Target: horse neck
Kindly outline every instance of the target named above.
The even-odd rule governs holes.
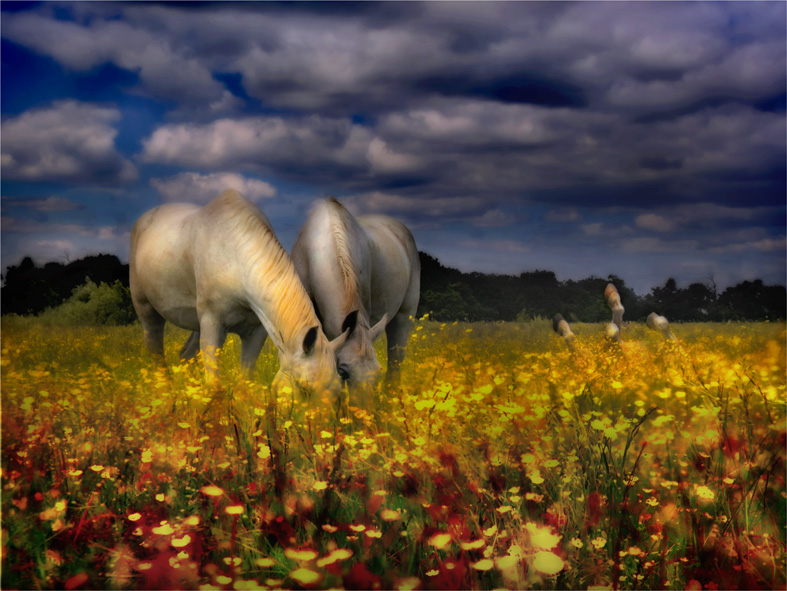
[[[340,293],[338,305],[343,317],[338,322],[343,322],[344,316],[356,309],[359,313],[359,321],[369,322],[368,302],[364,302],[362,294],[368,290],[364,290],[359,275],[358,264],[363,264],[363,260],[357,260],[359,256],[368,258],[368,237],[364,231],[351,215],[343,207],[338,206],[342,209],[334,209],[329,218],[331,242],[331,249],[335,256],[335,262],[338,268],[339,283],[336,287]]]
[[[244,250],[248,250],[244,259],[248,261],[245,271],[244,283],[251,306],[265,327],[277,348],[283,351],[292,351],[297,346],[296,339],[304,333],[306,329],[319,324],[312,305],[288,255],[273,236],[269,236],[266,244],[257,243]]]

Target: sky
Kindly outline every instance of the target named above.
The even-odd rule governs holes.
[[[148,209],[173,200],[205,204],[226,188],[236,188],[265,212],[285,248],[290,249],[313,201],[334,195],[355,214],[380,213],[396,217],[411,229],[419,249],[460,270],[513,274],[540,269],[553,270],[560,281],[615,274],[642,296],[673,277],[680,287],[712,280],[720,290],[747,279],[785,285],[787,3],[781,2],[596,2],[191,3],[5,2],[0,3],[2,43],[0,208],[2,269],[30,255],[36,263],[70,261],[89,254],[110,253],[127,263],[129,234],[136,219]]]

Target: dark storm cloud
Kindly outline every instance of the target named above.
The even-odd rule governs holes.
[[[758,256],[784,258],[784,202],[787,153],[785,27],[787,4],[776,2],[621,2],[233,3],[54,3],[3,13],[2,33],[13,54],[34,64],[38,55],[59,66],[31,69],[83,84],[79,100],[34,92],[35,110],[24,111],[24,91],[16,88],[3,120],[3,176],[21,182],[137,183],[167,199],[192,190],[202,202],[225,180],[250,189],[271,208],[291,199],[276,183],[295,183],[317,195],[336,194],[359,211],[388,212],[430,232],[425,245],[463,255],[476,262],[486,252],[478,244],[489,243],[489,265],[503,265],[505,253],[533,254],[536,244],[549,246],[560,264],[571,264],[570,255],[559,255],[553,236],[559,231],[567,249],[613,248],[622,253],[674,256],[687,252],[752,261]],[[124,98],[141,96],[165,115],[146,118],[134,135],[135,119]],[[42,116],[63,120],[64,106],[89,117],[79,126],[64,120],[45,138]],[[680,265],[708,268],[699,258]],[[620,266],[638,268],[634,255]]]

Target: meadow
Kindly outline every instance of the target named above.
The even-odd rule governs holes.
[[[676,324],[677,341],[667,341],[637,322],[624,326],[622,347],[605,341],[601,324],[572,324],[579,345],[572,353],[546,322],[449,324],[417,319],[398,387],[378,386],[376,403],[366,410],[328,400],[300,400],[291,392],[269,392],[278,361],[268,342],[251,383],[240,378],[238,341],[231,338],[222,354],[221,386],[207,387],[199,363],[178,364],[176,355],[187,334],[177,328],[166,331],[169,371],[155,369],[144,351],[140,326],[63,328],[29,318],[3,317],[2,334],[2,588],[200,589],[327,588],[364,589],[769,589],[785,587],[785,323]],[[384,339],[376,344],[381,362],[385,359]]]

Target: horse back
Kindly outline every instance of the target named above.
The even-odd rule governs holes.
[[[410,231],[397,220],[384,215],[364,215],[356,218],[366,234],[368,239],[372,267],[371,284],[373,308],[372,315],[373,322],[380,318],[386,313],[391,318],[399,313],[414,315],[417,308],[420,289],[420,261],[415,241]]]
[[[315,203],[292,249],[292,258],[297,271],[310,295],[315,301],[323,316],[323,325],[328,336],[341,334],[341,327],[347,313],[363,308],[364,315],[368,315],[370,305],[369,298],[370,256],[365,234],[355,219],[343,206],[332,198]]]

